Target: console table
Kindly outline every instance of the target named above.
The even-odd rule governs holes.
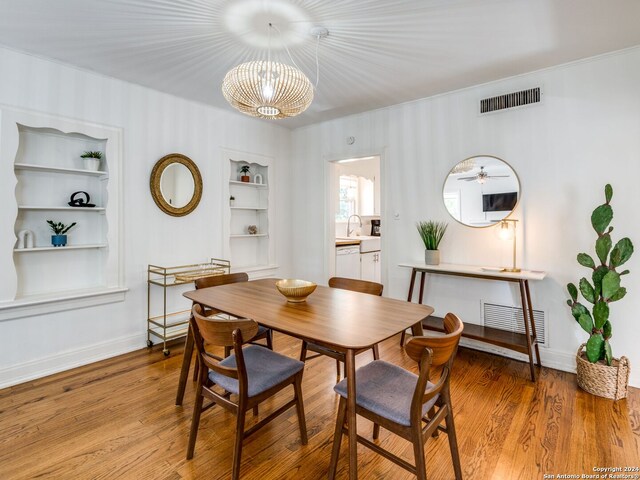
[[[536,380],[536,373],[534,365],[534,349],[536,358],[535,364],[541,366],[539,349],[538,345],[529,285],[529,281],[543,280],[547,272],[523,270],[519,272],[507,272],[497,268],[451,264],[428,265],[418,262],[400,264],[401,267],[407,267],[412,269],[411,278],[407,301],[411,302],[417,273],[421,273],[419,295],[419,303],[422,304],[424,294],[425,278],[426,273],[445,275],[458,276],[488,280],[518,283],[521,297],[525,334],[521,334],[474,324],[466,324],[462,336],[516,351],[528,355],[532,382]],[[428,320],[423,327],[432,330],[442,330],[441,326],[436,322]],[[401,341],[403,345],[405,335],[403,331]]]

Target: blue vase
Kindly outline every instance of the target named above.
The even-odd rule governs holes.
[[[67,235],[52,235],[51,238],[51,242],[54,247],[65,246],[66,246],[67,242]]]

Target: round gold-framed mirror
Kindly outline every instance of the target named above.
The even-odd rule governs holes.
[[[454,166],[445,179],[443,187],[443,201],[448,212],[455,220],[464,225],[476,228],[482,228],[492,226],[509,217],[520,201],[521,193],[521,187],[519,179],[514,169],[505,161],[497,157],[489,155],[478,155],[463,160]]]
[[[162,211],[173,216],[184,216],[192,212],[200,202],[202,194],[202,179],[199,169],[191,159],[182,154],[172,153],[161,158],[153,167],[150,178],[150,187],[153,200]]]

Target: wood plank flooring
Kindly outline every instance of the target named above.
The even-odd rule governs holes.
[[[160,350],[142,350],[0,391],[0,480],[43,478],[62,479],[227,479],[230,473],[235,417],[217,406],[203,414],[193,461],[184,460],[194,397],[194,384],[189,382],[183,408],[173,405],[182,356],[178,345],[166,359]],[[544,474],[591,474],[594,467],[640,467],[640,390],[633,389],[628,399],[616,403],[587,394],[577,388],[574,375],[543,368],[538,383],[529,382],[528,364],[461,348],[452,373],[452,394],[463,472],[466,479],[542,479]],[[294,409],[287,412],[245,442],[241,472],[246,479],[326,479],[338,400],[332,389],[335,379],[335,363],[324,357],[309,361],[305,369],[303,391],[310,444],[301,447]],[[360,479],[407,479],[415,477],[359,445],[358,456]],[[446,435],[429,441],[426,453],[429,479],[453,479],[453,473]],[[380,345],[382,359],[413,369],[412,362],[399,347],[397,336]],[[380,442],[413,463],[412,449],[409,444],[382,429]],[[296,358],[301,342],[277,333],[274,340],[277,351]],[[258,420],[283,403],[287,391],[262,405]],[[344,439],[337,478],[347,478],[346,443]],[[359,432],[370,437],[372,425],[358,418]],[[371,360],[369,351],[357,357],[359,366]],[[256,420],[248,414],[249,426]]]

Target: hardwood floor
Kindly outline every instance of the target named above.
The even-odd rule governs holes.
[[[160,350],[146,349],[0,391],[0,478],[4,480],[40,478],[71,479],[152,479],[230,478],[235,416],[216,406],[203,414],[194,459],[186,462],[185,458],[195,387],[190,380],[183,407],[175,407],[174,401],[182,357],[180,347],[173,347],[171,357],[165,358]],[[542,479],[544,474],[591,474],[594,467],[640,467],[640,390],[633,389],[628,399],[616,403],[587,394],[577,388],[574,375],[543,368],[538,383],[529,381],[528,364],[461,348],[452,373],[452,396],[463,472],[465,479]],[[248,479],[326,479],[338,399],[332,388],[335,381],[335,362],[328,357],[310,360],[305,369],[303,391],[310,444],[301,447],[295,412],[291,409],[245,442],[241,475]],[[359,479],[403,479],[416,477],[359,445],[358,449]],[[430,479],[452,479],[453,473],[446,435],[427,442],[427,472]],[[393,337],[380,346],[381,358],[406,367],[413,365]],[[413,463],[412,445],[382,430],[380,442]],[[300,341],[275,333],[274,349],[295,358],[299,353]],[[259,419],[277,407],[290,392],[286,390],[261,406]],[[343,439],[338,478],[347,478],[346,443]],[[372,425],[358,418],[359,432],[370,437]],[[359,365],[371,360],[366,352],[356,358]],[[247,429],[255,420],[249,413]]]

